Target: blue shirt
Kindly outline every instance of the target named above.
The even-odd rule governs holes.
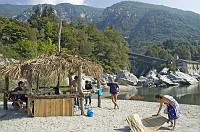
[[[116,83],[107,83],[107,86],[110,86],[110,93],[113,94],[117,94],[118,90],[116,89],[119,88],[118,84]]]

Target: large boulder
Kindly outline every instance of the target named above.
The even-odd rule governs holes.
[[[198,82],[196,78],[191,76],[188,74],[182,72],[176,71],[174,73],[170,73],[170,76],[176,79],[173,80],[177,79],[175,80],[182,80],[178,83],[181,83],[186,82],[183,84],[189,84],[190,85],[199,83]]]
[[[115,81],[123,80],[124,81],[128,83],[126,84],[133,85],[137,85],[138,79],[135,75],[131,73],[126,70],[121,70],[117,75],[115,79]]]

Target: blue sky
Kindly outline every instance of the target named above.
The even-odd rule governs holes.
[[[124,0],[0,0],[0,4],[17,4],[21,5],[22,4],[33,4],[33,5],[46,3],[51,4],[65,3],[69,3],[77,5],[86,5],[90,6],[103,8],[108,7],[115,3],[122,1]],[[153,4],[160,5],[164,5],[169,7],[176,8],[188,11],[192,11],[200,14],[200,0],[133,0],[136,1]]]

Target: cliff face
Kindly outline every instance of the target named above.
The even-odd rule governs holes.
[[[77,21],[78,18],[82,18],[87,22],[89,23],[94,22],[100,17],[103,11],[103,9],[99,8],[95,8],[87,6],[81,5],[74,5],[66,3],[61,3],[63,4],[52,5],[46,4],[42,4],[34,6],[33,7],[26,10],[22,13],[16,16],[15,19],[19,20],[20,21],[27,21],[37,8],[40,8],[42,13],[42,11],[46,6],[50,6],[55,10],[56,14],[60,19],[70,21],[68,22],[73,22]]]

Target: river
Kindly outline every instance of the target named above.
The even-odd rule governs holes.
[[[186,86],[171,87],[165,88],[158,87],[154,88],[138,88],[138,92],[137,95],[144,97],[143,99],[144,101],[148,101],[152,102],[156,101],[154,97],[155,94],[159,93],[163,95],[170,95],[174,97],[180,104],[187,104],[196,105],[200,105],[200,83],[198,84]]]

